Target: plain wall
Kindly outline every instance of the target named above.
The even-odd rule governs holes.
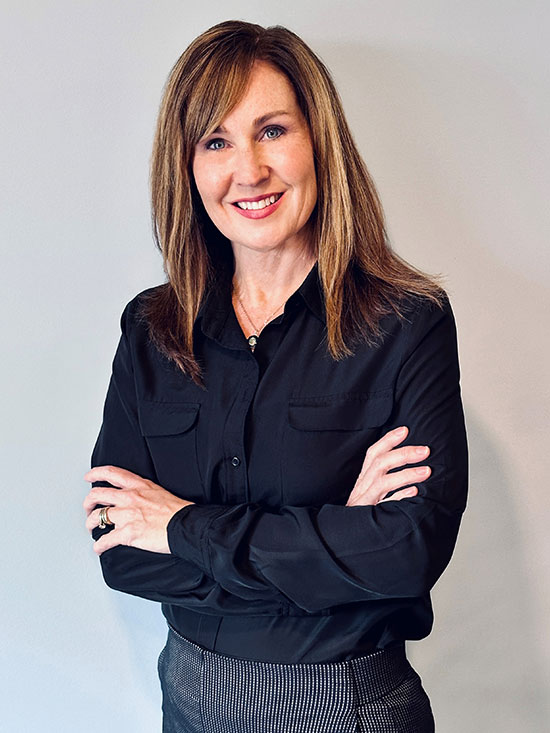
[[[196,34],[229,17],[288,26],[306,40],[334,72],[356,140],[381,192],[393,246],[406,259],[427,271],[444,273],[458,325],[463,395],[471,455],[471,495],[452,563],[434,590],[435,627],[428,639],[409,644],[410,657],[430,694],[440,733],[531,732],[547,730],[550,662],[549,511],[549,253],[549,4],[532,0],[381,0],[377,2],[177,2],[173,0],[15,1],[1,2],[1,206],[3,350],[2,359],[2,600],[0,611],[3,645],[0,728],[5,731],[150,733],[160,729],[160,694],[155,663],[165,638],[165,624],[156,604],[113,592],[105,586],[85,528],[81,504],[89,486],[83,480],[98,431],[123,305],[140,290],[163,281],[162,265],[151,236],[147,169],[161,89],[173,63]]]

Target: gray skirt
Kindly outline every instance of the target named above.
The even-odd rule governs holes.
[[[158,668],[163,698],[163,733],[432,733],[435,729],[430,704],[419,677],[406,659],[404,645],[399,645],[348,661],[332,663],[296,664],[257,662],[230,657],[206,650],[183,637],[169,627],[167,642],[159,657]]]

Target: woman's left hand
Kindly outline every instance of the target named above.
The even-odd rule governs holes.
[[[94,544],[94,550],[99,556],[106,550],[118,545],[125,545],[160,553],[170,553],[167,536],[167,526],[173,515],[183,507],[195,503],[180,498],[169,492],[159,485],[127,470],[114,466],[96,466],[86,473],[84,479],[90,482],[105,481],[119,488],[101,487],[92,488],[84,500],[84,505],[87,515],[86,526],[90,532],[99,525],[99,512],[97,505],[108,505],[108,519],[115,525],[113,529],[99,538]]]

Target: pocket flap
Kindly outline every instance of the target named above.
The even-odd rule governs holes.
[[[174,435],[186,432],[195,424],[201,403],[142,402],[138,406],[140,424],[142,433],[145,437]]]
[[[294,429],[310,431],[335,430],[349,431],[381,426],[388,421],[392,410],[393,402],[392,393],[383,393],[336,400],[324,400],[320,398],[305,400],[294,400],[289,403],[289,423]]]

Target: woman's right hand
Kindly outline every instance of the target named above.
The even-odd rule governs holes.
[[[346,506],[373,505],[386,501],[397,501],[417,495],[418,487],[409,485],[427,479],[431,472],[430,466],[407,468],[387,474],[388,470],[424,460],[429,454],[429,447],[409,445],[399,448],[395,447],[405,439],[408,433],[408,428],[403,426],[390,431],[368,448],[360,474],[347,501]],[[396,491],[390,496],[386,495],[392,491]],[[403,485],[408,487],[398,491]]]

